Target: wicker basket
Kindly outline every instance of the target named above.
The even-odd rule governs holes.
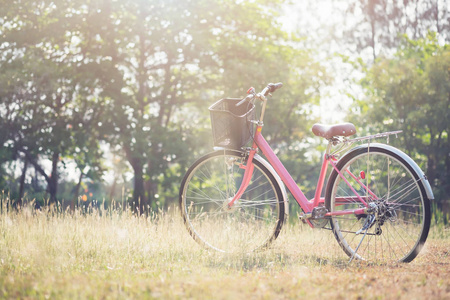
[[[254,127],[252,122],[250,121],[254,119],[255,111],[255,105],[251,103],[247,103],[236,107],[236,104],[243,99],[230,98],[226,98],[218,101],[209,107],[212,127],[214,146],[232,149],[239,149],[249,142],[254,133]]]

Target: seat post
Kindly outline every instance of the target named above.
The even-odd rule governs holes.
[[[331,148],[333,145],[333,138],[329,138],[331,139],[328,139],[328,143],[327,148],[325,154],[325,158],[328,158],[328,156],[331,152]]]

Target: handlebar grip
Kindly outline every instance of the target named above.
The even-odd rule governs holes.
[[[277,90],[278,89],[279,89],[284,85],[280,82],[278,83],[269,83],[267,87],[268,87],[268,93],[271,93]]]

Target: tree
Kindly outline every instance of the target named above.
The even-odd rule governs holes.
[[[344,53],[344,49],[355,55],[362,56],[367,61],[373,62],[379,55],[391,55],[401,43],[401,36],[405,34],[413,39],[425,38],[430,31],[438,33],[440,41],[450,41],[450,20],[447,0],[362,0],[346,1],[331,0],[326,2],[332,7],[333,15],[318,28],[323,36],[316,37],[329,47],[339,45],[339,53]],[[320,6],[324,5],[324,1],[319,2],[307,3],[309,12],[321,14]]]
[[[356,111],[361,113],[357,118],[365,121],[364,125],[366,130],[370,132],[376,132],[399,129],[403,131],[397,142],[403,146],[408,154],[418,161],[426,173],[438,201],[448,201],[450,197],[450,125],[448,121],[450,117],[450,49],[448,45],[440,46],[435,35],[429,35],[427,39],[420,39],[416,41],[405,38],[400,48],[393,59],[379,58],[373,66],[367,70],[367,76],[363,82],[369,97],[357,102]]]
[[[369,43],[359,43],[360,49],[368,46],[372,48],[373,58],[374,60],[379,53],[389,53],[390,50],[395,49],[399,46],[401,41],[400,36],[406,35],[413,39],[425,38],[430,31],[439,33],[442,39],[449,42],[450,36],[450,23],[447,14],[448,14],[446,1],[432,0],[425,1],[419,0],[410,0],[406,1],[400,0],[367,0],[360,3],[365,20],[370,23],[370,36]]]
[[[1,78],[3,88],[0,93],[2,118],[10,130],[2,140],[3,144],[11,148],[14,155],[21,153],[24,158],[25,166],[29,164],[45,178],[51,203],[56,203],[60,166],[65,163],[63,159],[78,147],[82,148],[86,145],[84,137],[72,134],[75,130],[86,127],[97,119],[101,110],[95,96],[95,81],[85,68],[85,63],[76,46],[74,32],[78,32],[80,23],[76,14],[71,14],[75,2],[69,1],[56,4],[52,1],[10,1],[1,5],[5,8],[0,16],[1,24],[1,33],[0,45],[2,52],[0,64],[6,75]],[[48,159],[51,163],[51,171],[46,170],[43,163]],[[24,168],[23,179],[28,168]],[[91,128],[91,133],[96,132]]]
[[[143,213],[154,206],[157,198],[166,204],[175,199],[179,180],[187,166],[197,154],[210,147],[210,130],[207,107],[222,97],[236,97],[244,95],[250,84],[260,89],[269,82],[283,81],[286,87],[277,94],[278,105],[272,105],[266,121],[272,124],[267,132],[270,142],[284,151],[289,143],[298,143],[311,120],[305,113],[308,109],[304,106],[318,100],[318,87],[328,78],[308,52],[300,49],[301,40],[281,30],[278,12],[283,1],[190,1],[134,0],[85,2],[81,0],[41,1],[1,1],[4,10],[0,16],[1,48],[0,64],[5,75],[0,77],[0,85],[5,88],[0,91],[2,122],[11,129],[0,140],[5,147],[1,157],[12,162],[20,157],[25,161],[23,175],[30,165],[46,180],[52,203],[56,201],[58,180],[67,160],[75,161],[80,174],[74,190],[75,199],[88,169],[102,173],[100,143],[107,143],[113,153],[123,153],[134,174],[134,190],[130,201],[136,213]],[[51,171],[44,167],[45,162],[51,162]],[[166,199],[158,198],[162,194]]]
[[[207,112],[206,108],[222,96],[239,96],[244,94],[250,84],[264,85],[271,81],[284,80],[287,84],[292,83],[291,88],[284,93],[291,96],[300,91],[304,100],[292,97],[287,105],[280,106],[280,113],[290,116],[285,120],[298,120],[300,105],[312,97],[305,92],[316,77],[306,80],[311,63],[306,62],[307,55],[302,51],[295,50],[293,45],[296,41],[281,30],[276,20],[276,4],[272,7],[264,2],[208,1],[175,2],[167,1],[146,1],[128,0],[119,6],[110,4],[100,9],[106,15],[97,17],[94,21],[103,20],[104,29],[97,30],[103,50],[97,52],[101,56],[108,52],[115,67],[108,73],[121,78],[117,79],[114,89],[103,88],[103,96],[110,99],[104,121],[113,131],[108,135],[111,145],[121,145],[134,172],[134,191],[131,201],[137,212],[142,213],[154,205],[158,190],[173,190],[179,179],[189,156],[206,143],[191,135],[196,129],[195,123],[198,118],[205,119],[204,113],[200,113],[194,108],[201,108],[203,112]],[[290,136],[289,132],[280,134],[291,125],[287,125],[272,136],[274,142]],[[300,78],[288,79],[295,69],[305,81],[303,85],[294,87]],[[308,71],[289,66],[289,62],[299,62],[301,57]],[[181,168],[177,168],[174,163],[182,164]]]

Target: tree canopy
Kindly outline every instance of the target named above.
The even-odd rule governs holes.
[[[389,131],[399,129],[403,131],[396,143],[401,146],[415,160],[420,163],[428,178],[438,199],[443,200],[448,198],[450,194],[450,124],[449,120],[450,116],[450,49],[448,45],[440,46],[435,34],[430,34],[427,38],[415,40],[404,38],[394,58],[379,58],[374,65],[367,70],[367,76],[362,83],[367,92],[368,98],[363,98],[356,103],[356,115],[360,124],[369,132]]]
[[[99,181],[103,172],[102,159],[103,145],[118,157],[128,162],[133,174],[133,194],[129,199],[132,206],[142,213],[159,201],[173,201],[176,197],[180,177],[189,163],[201,152],[210,147],[210,139],[207,107],[220,98],[243,95],[250,85],[264,85],[271,81],[284,81],[290,88],[279,94],[281,105],[274,106],[270,117],[275,126],[269,133],[272,143],[281,144],[304,132],[310,119],[301,115],[302,107],[317,100],[317,89],[326,78],[307,50],[296,47],[301,39],[282,30],[278,19],[281,2],[201,1],[148,1],[132,0],[110,1],[28,1],[1,3],[5,8],[0,16],[1,77],[0,108],[2,127],[8,129],[2,132],[2,167],[13,161],[22,161],[22,175],[24,179],[31,165],[45,182],[50,202],[58,201],[58,182],[62,181],[60,176],[69,161],[74,161],[80,175],[73,192],[77,197],[83,180],[88,177]],[[24,180],[20,185],[19,198],[23,195]],[[279,115],[284,116],[284,122],[280,122]]]
[[[0,0],[0,127],[0,187],[20,203],[25,196],[57,203],[64,200],[74,206],[78,200],[106,199],[106,201],[122,198],[139,214],[161,206],[166,207],[177,199],[180,178],[195,158],[212,148],[208,107],[220,98],[243,96],[250,86],[260,89],[270,82],[283,82],[286,86],[278,92],[266,115],[265,135],[302,187],[314,187],[316,176],[312,171],[320,158],[315,148],[320,143],[310,137],[309,128],[318,116],[313,113],[319,103],[323,88],[340,75],[338,70],[331,70],[323,56],[339,44],[340,52],[367,63],[361,71],[365,77],[359,84],[366,94],[354,96],[354,109],[347,115],[366,132],[402,129],[401,147],[422,164],[440,200],[449,198],[450,175],[449,110],[449,64],[448,43],[450,27],[445,1],[331,1],[344,21],[337,25],[329,21],[330,28],[312,32],[306,27],[296,32],[286,30],[281,12],[289,5],[285,1],[191,0],[184,1],[166,0],[60,0]],[[307,1],[307,7],[314,8],[320,3]],[[312,10],[312,18],[321,12]],[[319,35],[328,29],[331,35]]]

